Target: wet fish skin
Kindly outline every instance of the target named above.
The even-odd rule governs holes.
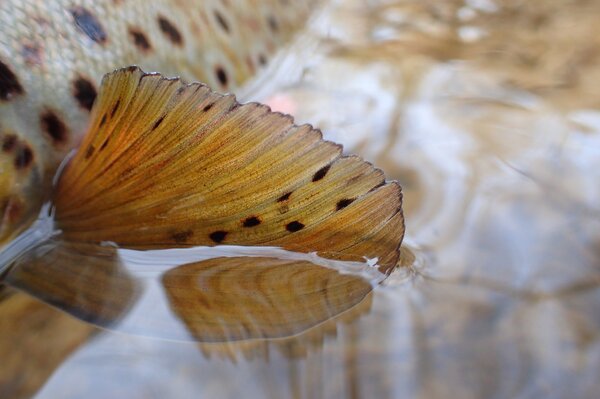
[[[232,91],[264,66],[275,51],[301,27],[317,1],[257,0],[194,1],[190,0],[160,0],[151,2],[140,0],[5,0],[0,3],[0,147],[0,243],[9,240],[36,216],[41,204],[47,197],[55,170],[67,153],[79,143],[86,130],[90,112],[101,77],[116,68],[136,64],[148,71],[158,71],[169,76],[179,76],[188,81],[199,80],[220,91]]]

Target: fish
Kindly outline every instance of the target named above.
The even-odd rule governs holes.
[[[162,0],[149,2],[140,0],[54,0],[5,0],[0,3],[0,164],[0,210],[2,217],[0,225],[0,242],[7,242],[32,222],[36,217],[41,204],[48,198],[52,179],[60,163],[71,150],[77,147],[86,131],[101,78],[114,69],[135,64],[148,71],[157,71],[170,76],[178,76],[187,81],[201,81],[221,91],[233,91],[266,66],[269,60],[301,28],[318,3],[314,0],[291,1],[283,0],[238,0],[218,1]]]
[[[64,167],[52,192],[54,232],[20,257],[4,278],[4,282],[93,324],[118,331],[175,340],[209,342],[236,340],[281,338],[307,330],[358,304],[370,291],[397,267],[404,230],[401,187],[396,181],[386,181],[384,172],[355,155],[344,155],[341,146],[323,139],[321,132],[308,125],[295,125],[292,118],[258,103],[239,104],[233,94],[218,94],[202,83],[187,83],[131,66],[105,75],[91,114],[90,129],[75,154]],[[180,323],[161,323],[160,307],[140,311],[151,276],[146,267],[156,272],[172,313],[187,326],[182,333]],[[300,257],[278,252],[240,253],[240,248],[252,247],[292,251]],[[229,253],[205,258],[202,247],[229,247]],[[141,267],[126,260],[151,251]],[[174,253],[175,267],[170,267],[161,251],[184,251]],[[148,259],[156,259],[157,264],[150,267]],[[276,323],[277,315],[288,315]]]
[[[171,339],[203,342],[279,338],[299,333],[353,307],[398,266],[405,227],[400,184],[386,179],[384,172],[358,156],[343,154],[343,146],[324,140],[321,132],[309,125],[296,125],[291,116],[275,112],[260,103],[240,103],[232,92],[268,61],[262,62],[299,29],[303,15],[308,15],[314,2],[203,2],[201,7],[186,1],[163,1],[150,4],[133,1],[46,3],[32,1],[0,3],[0,19],[11,23],[0,28],[0,100],[0,128],[2,167],[0,190],[4,214],[0,231],[0,239],[9,244],[0,254],[0,262],[11,266],[2,276],[2,282],[34,296],[88,322],[114,330]],[[229,247],[239,255],[189,259],[170,269],[164,263],[152,283],[161,285],[169,309],[186,327],[182,334],[180,324],[163,322],[157,307],[139,311],[139,301],[146,297],[147,282],[141,283],[124,261],[128,255],[155,251],[188,250],[195,253],[205,247]],[[22,46],[25,32],[38,40],[39,58],[26,53],[34,67],[27,67]],[[52,223],[47,235],[30,224],[49,200],[51,216],[40,221]],[[250,301],[234,288],[237,283],[251,292],[256,304],[248,303],[242,319],[235,303]],[[272,248],[276,253],[252,257],[237,253],[244,247]],[[212,27],[197,38],[193,22]],[[277,250],[292,251],[301,257],[282,254]],[[277,322],[268,315],[288,315]],[[350,265],[360,272],[347,272]]]

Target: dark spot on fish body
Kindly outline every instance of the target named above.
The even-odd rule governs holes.
[[[107,114],[103,114],[103,115],[99,124],[99,127],[105,126],[104,125],[106,122],[107,118]]]
[[[172,239],[178,244],[183,244],[189,241],[189,240],[193,235],[193,231],[191,230],[188,230],[184,231],[175,233],[172,235]]]
[[[218,244],[224,241],[228,233],[228,232],[220,230],[218,231],[212,232],[209,236],[212,241]]]
[[[110,115],[111,118],[113,118],[119,108],[120,104],[120,100],[121,99],[117,100],[112,109]]]
[[[82,77],[78,77],[73,84],[73,94],[80,106],[85,109],[89,111],[91,110],[97,95],[96,89],[92,83],[87,79]]]
[[[130,37],[133,41],[134,45],[143,52],[151,51],[152,47],[146,35],[140,30],[136,28],[130,27],[129,32]]]
[[[95,147],[92,145],[88,146],[88,147],[86,151],[85,158],[86,160],[90,158],[94,154],[95,150]]]
[[[67,127],[63,121],[51,110],[47,110],[41,115],[40,120],[40,124],[43,132],[45,132],[50,138],[54,144],[61,144],[65,143],[68,139],[68,131]]]
[[[109,141],[108,137],[103,143],[101,146],[99,151],[101,151],[105,149],[109,142]]]
[[[30,147],[26,144],[22,145],[19,145],[17,149],[14,161],[14,165],[17,170],[25,169],[30,166],[33,160],[33,153]]]
[[[267,63],[267,57],[263,54],[259,54],[258,57],[258,61],[260,65],[261,66],[265,66]]]
[[[336,206],[336,210],[340,210],[346,207],[356,200],[353,198],[351,199],[342,199],[337,202]]]
[[[222,29],[227,33],[231,32],[230,31],[229,25],[226,20],[221,14],[219,11],[215,10],[214,13],[215,18]]]
[[[268,24],[272,32],[274,33],[278,32],[279,28],[277,21],[273,15],[269,15],[267,18]]]
[[[159,15],[158,20],[160,30],[164,33],[171,42],[179,46],[183,45],[183,39],[180,33],[171,22],[164,17]]]
[[[165,117],[164,115],[157,120],[156,121],[153,126],[151,130],[153,131],[158,128],[163,121]]]
[[[8,134],[3,138],[2,145],[2,150],[6,153],[12,152],[16,146],[17,142],[17,138],[16,135],[12,134]]]
[[[204,105],[203,112],[207,112],[208,111],[213,107],[214,103],[210,103],[205,106]]]
[[[228,78],[226,73],[222,66],[217,66],[215,69],[215,73],[217,77],[218,80],[223,87],[226,87],[228,82]]]
[[[8,66],[4,63],[0,61],[0,99],[5,101],[10,100],[13,96],[23,94],[24,90],[17,78],[17,77]]]
[[[312,181],[315,182],[320,180],[323,179],[329,170],[331,166],[332,165],[326,165],[317,171],[314,175]]]
[[[277,202],[283,202],[289,199],[292,193],[293,192],[288,192],[284,194],[277,199]]]
[[[298,221],[292,221],[286,225],[286,230],[288,230],[290,232],[296,232],[304,228],[305,226],[305,225]]]
[[[256,216],[252,216],[247,218],[243,221],[243,226],[249,228],[249,227],[253,227],[261,224],[261,220],[257,217]]]
[[[85,34],[96,43],[103,44],[107,41],[107,34],[98,20],[91,12],[84,8],[79,6],[70,9],[71,14],[78,29]]]

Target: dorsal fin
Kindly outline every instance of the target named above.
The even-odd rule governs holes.
[[[147,248],[226,244],[278,246],[302,252],[323,251],[378,258],[381,272],[389,272],[396,264],[404,231],[400,187],[396,182],[386,183],[382,172],[356,156],[342,156],[341,146],[323,140],[320,132],[307,125],[296,126],[290,117],[270,111],[268,107],[254,103],[240,105],[232,95],[221,95],[198,83],[184,85],[178,80],[165,78],[158,74],[147,74],[135,67],[114,71],[104,78],[92,115],[89,133],[60,178],[54,196],[57,224],[67,240],[89,242],[111,241],[123,246],[140,249]]]

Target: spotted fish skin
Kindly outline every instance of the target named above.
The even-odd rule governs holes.
[[[305,22],[318,0],[155,0],[2,0],[0,4],[0,147],[0,242],[10,239],[36,216],[41,203],[46,199],[56,169],[67,153],[79,143],[86,130],[90,112],[102,76],[116,68],[136,64],[146,70],[203,82],[220,91],[233,91],[266,64],[270,58]]]

